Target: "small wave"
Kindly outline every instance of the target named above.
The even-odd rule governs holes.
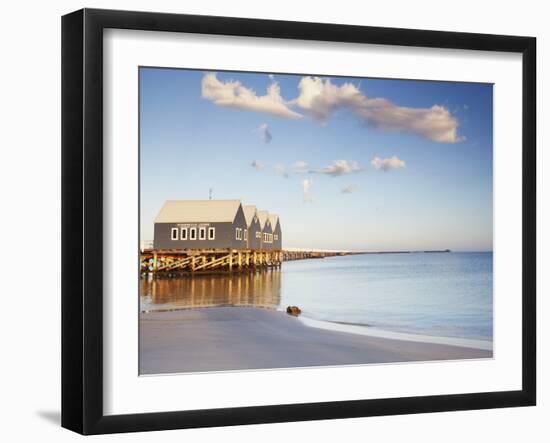
[[[429,343],[446,345],[486,350],[493,350],[493,341],[471,339],[448,337],[441,337],[415,334],[395,332],[367,326],[369,325],[340,322],[322,321],[300,316],[299,318],[302,323],[307,326],[328,330],[382,338],[406,341]]]

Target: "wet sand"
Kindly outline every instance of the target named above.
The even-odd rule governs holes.
[[[415,342],[368,336],[344,332],[326,330],[307,326],[298,319],[280,311],[258,308],[217,307],[163,312],[140,313],[140,373],[144,375],[191,372],[286,368],[335,365],[488,358],[492,358],[492,351],[442,344]]]

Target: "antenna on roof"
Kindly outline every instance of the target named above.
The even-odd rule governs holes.
[[[209,200],[212,200],[213,188],[209,188]]]

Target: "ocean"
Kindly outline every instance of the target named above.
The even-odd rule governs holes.
[[[493,252],[451,252],[447,253],[409,253],[357,255],[284,262],[281,268],[253,273],[200,275],[168,278],[142,278],[140,282],[140,307],[142,311],[157,311],[216,306],[253,306],[284,311],[288,305],[297,305],[302,311],[302,316],[316,320],[365,326],[382,330],[442,337],[488,340],[493,340]]]

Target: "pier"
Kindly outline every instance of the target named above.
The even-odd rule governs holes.
[[[350,252],[328,251],[275,250],[210,249],[143,249],[140,255],[140,272],[156,274],[189,273],[224,271],[228,272],[237,271],[258,270],[275,267],[280,267],[283,261],[289,261],[307,259],[316,259],[334,256],[350,255]]]
[[[368,251],[334,251],[312,250],[260,250],[223,248],[205,249],[157,249],[150,247],[142,247],[140,251],[140,274],[164,275],[188,273],[242,272],[280,267],[284,261],[289,261],[309,259],[319,259],[338,256],[378,254],[443,253],[450,253],[451,249],[437,250]]]

